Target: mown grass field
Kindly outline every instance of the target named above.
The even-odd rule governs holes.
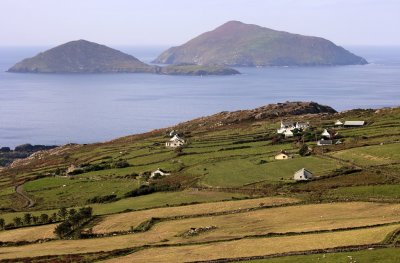
[[[193,218],[170,220],[157,223],[148,231],[139,233],[109,237],[78,240],[60,240],[52,241],[41,244],[34,244],[17,247],[10,247],[0,248],[0,258],[17,257],[12,253],[21,253],[28,256],[29,250],[34,256],[66,254],[81,252],[111,251],[116,249],[156,244],[163,244],[174,245],[216,241],[221,242],[232,239],[240,239],[250,236],[265,235],[271,233],[299,233],[305,237],[309,235],[303,232],[309,231],[343,229],[343,228],[368,226],[376,224],[395,222],[400,221],[400,204],[349,203],[294,206],[276,208],[267,208],[254,211],[215,216],[205,216]],[[392,226],[368,228],[362,231],[363,238],[376,237],[377,229],[381,229],[377,243],[388,233],[388,229],[393,230],[400,227],[397,223]],[[191,229],[205,226],[215,226],[216,228],[208,232],[193,236],[186,236],[182,235]],[[337,236],[335,246],[342,244]],[[356,235],[359,230],[353,230]],[[299,222],[299,217],[304,219]]]
[[[286,204],[298,202],[298,199],[275,197],[264,197],[266,198],[247,199],[243,200],[219,202],[208,203],[191,205],[165,208],[159,208],[140,211],[130,212],[104,216],[100,220],[91,230],[95,233],[105,233],[123,231],[128,231],[132,228],[136,227],[141,223],[153,217],[162,218],[180,216],[198,215],[210,213],[215,213],[227,211],[232,211],[241,209],[256,208],[262,206],[268,206]]]
[[[47,225],[31,227],[26,227],[12,230],[4,231],[0,231],[0,241],[3,242],[9,242],[30,241],[34,241],[38,240],[55,238],[56,237],[54,233],[53,233],[56,226],[56,224],[49,224]]]
[[[358,245],[376,243],[382,241],[388,233],[400,227],[398,226],[389,226],[358,230],[329,233],[315,234],[309,234],[298,236],[279,237],[267,238],[253,238],[239,240],[207,244],[180,246],[145,249],[127,256],[104,261],[109,263],[114,262],[183,262],[201,260],[213,260],[223,258],[232,258],[256,256],[277,254],[278,253],[291,252],[342,246]]]

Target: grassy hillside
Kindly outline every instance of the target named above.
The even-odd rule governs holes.
[[[205,260],[227,257],[263,256],[294,252],[318,250],[316,256],[322,256],[320,249],[331,249],[345,245],[349,250],[366,249],[362,245],[390,246],[398,242],[397,232],[400,215],[398,206],[400,199],[400,108],[376,110],[355,110],[339,113],[332,112],[318,113],[315,105],[304,115],[304,103],[289,109],[287,104],[230,113],[226,112],[180,124],[174,127],[126,137],[103,143],[83,145],[68,145],[45,152],[38,152],[27,159],[20,160],[0,173],[0,219],[4,219],[8,229],[0,232],[0,241],[6,245],[0,248],[0,258],[45,257],[36,262],[51,262],[56,258],[66,263],[68,259],[60,254],[73,254],[77,262],[100,260],[161,260],[157,255],[165,255],[164,261],[172,260],[174,256],[183,261],[190,251],[202,251],[193,256],[193,260]],[[71,236],[74,240],[58,240],[53,231],[64,219],[56,214],[53,221],[42,223],[24,222],[16,226],[16,218],[23,220],[27,213],[36,217],[46,214],[50,217],[62,207],[78,209],[85,206],[93,207],[93,217],[79,229],[88,239]],[[309,122],[311,127],[302,134],[287,139],[276,135],[281,119]],[[315,144],[324,127],[341,140],[342,144],[320,147]],[[185,146],[175,149],[165,148],[171,130],[175,130],[187,139]],[[309,182],[297,183],[292,179],[294,172],[304,167],[314,173],[315,179]],[[367,126],[340,129],[332,125],[337,120],[366,120]],[[150,173],[158,168],[168,171],[170,175],[159,178],[150,178]],[[275,161],[274,156],[283,149],[293,158]],[[299,151],[305,143],[309,147],[307,156],[300,155]],[[240,248],[234,254],[222,252],[233,246]],[[77,167],[72,174],[65,176],[70,165]],[[301,240],[310,240],[306,246],[295,245]],[[43,244],[35,241],[51,239]],[[28,242],[24,247],[16,242]],[[250,246],[258,248],[249,251]]]

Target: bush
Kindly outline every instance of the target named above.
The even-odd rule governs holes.
[[[133,190],[126,193],[125,192],[125,197],[133,197],[151,194],[152,193],[166,191],[171,191],[179,189],[179,186],[161,185],[152,184],[150,185],[142,185],[138,188]]]
[[[113,195],[98,196],[92,197],[94,198],[89,198],[87,201],[88,204],[95,203],[106,203],[113,202],[119,200],[115,194],[111,194]]]
[[[114,165],[115,168],[125,168],[130,166],[130,165],[127,161],[123,160],[116,162]]]
[[[309,148],[307,144],[303,144],[301,148],[299,150],[299,154],[302,156],[306,156],[310,154],[309,151],[308,147]]]

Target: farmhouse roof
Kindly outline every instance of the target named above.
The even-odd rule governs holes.
[[[345,121],[344,125],[347,126],[363,126],[365,123],[365,121]]]

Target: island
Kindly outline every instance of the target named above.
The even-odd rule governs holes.
[[[146,64],[133,56],[109,47],[85,40],[78,40],[76,41],[71,41],[53,48],[39,54],[31,58],[25,59],[11,67],[7,72],[20,73],[108,73],[148,73],[168,75],[228,75],[239,74],[239,71],[223,66],[208,66],[183,64],[164,67]]]
[[[342,47],[336,45],[330,41],[320,37],[306,36],[271,29],[263,27],[257,25],[247,24],[237,21],[230,21],[212,31],[204,33],[180,46],[170,48],[162,53],[152,62],[160,64],[179,64],[184,63],[202,65],[219,65],[239,67],[276,66],[323,66],[346,65],[359,65],[368,64],[364,58],[355,55]]]

